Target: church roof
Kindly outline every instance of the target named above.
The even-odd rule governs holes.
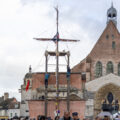
[[[77,71],[85,72],[85,67],[86,63],[90,62],[95,59],[98,58],[96,59],[111,58],[115,58],[113,57],[117,58],[116,57],[120,58],[120,34],[117,28],[113,22],[114,21],[109,21],[109,22],[103,32],[98,40],[91,51],[86,58],[85,57],[82,61],[72,68],[72,69],[74,72]],[[112,43],[113,41],[116,42],[116,48],[114,49],[112,49]],[[90,59],[90,61],[86,61],[89,59]]]

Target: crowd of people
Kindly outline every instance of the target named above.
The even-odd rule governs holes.
[[[120,120],[120,116],[116,116],[115,118],[110,118],[110,116],[103,116],[101,117],[97,116],[97,117],[93,119],[94,118],[89,119],[91,118],[86,118],[80,119],[78,113],[76,112],[72,113],[72,116],[70,116],[70,112],[66,111],[65,110],[63,117],[61,118],[58,116],[56,116],[54,120]],[[53,120],[51,118],[47,118],[47,119],[45,117],[41,117],[37,119],[39,120]]]
[[[98,117],[98,116],[94,119],[97,120],[120,120],[120,116],[116,116],[115,118],[111,118],[108,116],[104,116],[104,118]]]
[[[53,119],[50,118],[52,117],[47,117],[40,115],[37,117],[37,119],[34,118],[32,119],[28,117],[23,118],[19,117],[21,118],[14,118],[9,120],[119,120],[120,120],[120,114],[117,115],[113,118],[110,117],[112,116],[106,116],[108,115],[103,116],[99,116],[99,114],[97,117],[93,118],[86,118],[80,119],[79,116],[80,116],[77,112],[73,112],[71,117],[70,112],[66,111],[65,110],[63,117],[60,118],[59,114],[58,116],[57,116]]]
[[[63,117],[61,118],[58,116],[56,116],[54,120],[80,120],[78,116],[78,113],[76,112],[72,113],[72,117],[70,116],[70,112],[66,111],[65,110]],[[47,119],[43,116],[44,117],[39,117],[38,120],[51,120],[53,119],[47,118]]]

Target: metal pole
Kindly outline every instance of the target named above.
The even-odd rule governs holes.
[[[48,102],[47,99],[48,95],[48,91],[46,85],[45,86],[45,115],[47,118],[47,106]],[[45,54],[46,60],[45,69],[46,75],[48,71],[48,52],[46,50]]]
[[[70,76],[67,76],[67,110],[70,111],[70,96],[69,98],[70,90]],[[69,62],[70,53],[68,51],[67,57],[68,55],[68,59],[67,68],[68,66],[67,70],[69,67],[70,62],[69,64],[70,60]]]

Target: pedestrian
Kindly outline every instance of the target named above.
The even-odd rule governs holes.
[[[39,115],[37,118],[37,120],[45,120],[46,117],[42,115]]]
[[[96,120],[100,120],[102,119],[98,116],[94,119]]]
[[[75,120],[80,120],[78,116],[78,113],[77,112],[73,112],[72,115],[72,119]]]
[[[120,116],[117,115],[115,118],[115,120],[120,120]]]
[[[83,118],[83,120],[89,120],[87,118]]]
[[[104,119],[102,120],[109,120],[111,119],[107,116],[104,116]]]
[[[57,116],[56,115],[55,120],[59,120],[60,118],[61,117]]]
[[[70,112],[69,111],[65,111],[64,114],[65,115],[61,118],[59,119],[62,120],[72,120],[71,115],[70,117]]]

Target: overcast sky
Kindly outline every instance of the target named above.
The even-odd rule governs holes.
[[[55,50],[55,44],[52,42],[40,42],[33,39],[35,37],[47,37],[52,38],[56,33],[56,12],[54,8],[58,3],[59,11],[59,28],[60,38],[65,38],[82,40],[78,43],[60,43],[60,50],[66,50],[66,51],[70,50],[71,54],[71,58],[70,65],[72,67],[78,63],[84,58],[85,58],[92,48],[102,33],[106,25],[106,21],[107,19],[106,14],[107,10],[111,5],[111,0],[0,0],[0,59],[0,95],[3,95],[4,92],[9,92],[11,97],[16,96],[20,101],[20,94],[17,92],[23,82],[24,75],[28,72],[29,65],[32,65],[33,72],[37,72],[44,71],[44,54],[45,50]],[[119,25],[120,17],[120,0],[113,0],[114,7],[117,9],[118,13],[118,29],[120,29],[120,23]],[[54,63],[56,58],[49,58],[49,63]],[[63,64],[67,64],[64,58],[59,61]],[[56,68],[49,66],[50,72],[52,68],[53,72]]]

